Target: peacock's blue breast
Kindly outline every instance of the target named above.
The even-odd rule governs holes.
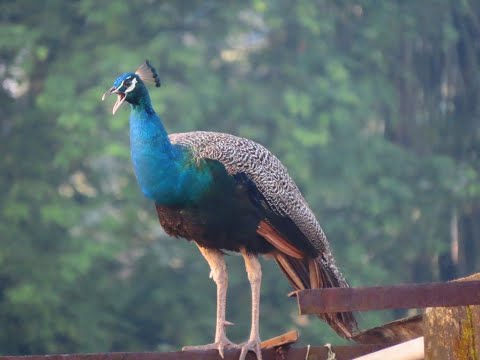
[[[137,116],[133,111],[130,121],[131,156],[135,173],[139,186],[146,197],[154,200],[157,204],[170,205],[181,205],[197,201],[213,184],[212,168],[203,161],[193,161],[191,152],[186,148],[173,145],[169,141],[168,136],[157,116]]]

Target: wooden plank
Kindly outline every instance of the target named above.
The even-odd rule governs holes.
[[[415,339],[387,348],[353,359],[354,360],[386,360],[384,359],[393,360],[424,360],[424,337],[420,337]]]
[[[281,346],[288,345],[297,342],[299,338],[298,332],[295,330],[288,332],[279,336],[266,340],[261,343],[261,348],[263,349]]]
[[[442,360],[447,359],[477,359],[480,355],[479,347],[480,345],[480,306],[463,306],[465,307],[447,308],[428,308],[425,313],[424,318],[425,350],[425,358]],[[480,273],[477,273],[455,281],[465,281],[480,280]]]
[[[443,283],[411,284],[402,285],[350,288],[329,288],[297,291],[297,298],[300,314],[317,314],[333,312],[379,310],[405,308],[416,308],[448,306],[475,305],[480,305],[480,280]]]
[[[431,308],[427,309],[424,317],[425,355],[425,360],[475,360],[479,359],[480,353],[480,306],[462,306],[464,307],[442,308]]]
[[[222,360],[217,350],[209,350],[207,351],[190,351],[166,352],[114,353],[81,354],[49,355],[17,356],[0,356],[0,360]],[[327,346],[304,348],[294,348],[286,349],[283,354],[285,360],[327,359],[331,350],[335,355],[335,360],[350,360],[356,357],[382,349],[385,346],[379,345],[357,345],[353,346],[332,346],[330,350]],[[262,349],[263,360],[277,360],[283,358],[277,354],[276,348]],[[225,352],[225,360],[238,360],[240,354],[240,350],[228,349]],[[250,352],[247,356],[247,360],[256,360],[256,355]]]
[[[298,349],[292,348],[288,354],[286,360],[325,360],[329,359],[342,360],[348,360],[380,350],[386,346],[383,345],[358,345],[354,346],[331,346],[331,348],[326,346],[310,348],[310,352],[306,349]],[[253,357],[250,359],[254,360],[257,358]]]

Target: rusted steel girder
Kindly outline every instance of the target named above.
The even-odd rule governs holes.
[[[369,287],[347,288],[332,288],[304,290],[296,292],[300,314],[315,314],[350,311],[362,311],[392,309],[409,308],[444,307],[470,305],[480,305],[480,281],[476,281],[464,281],[443,283],[410,284],[400,285]]]

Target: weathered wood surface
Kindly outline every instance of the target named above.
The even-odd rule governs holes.
[[[424,318],[425,356],[426,360],[480,360],[480,306],[469,306],[446,308],[428,308],[425,313]],[[458,280],[461,281],[480,280],[480,273]]]
[[[420,360],[424,359],[424,337],[420,337],[415,339],[380,350],[354,359],[355,360]]]
[[[292,344],[298,341],[299,337],[298,332],[295,330],[288,332],[276,337],[261,342],[261,348],[264,349],[281,346]]]
[[[82,354],[54,355],[16,356],[0,356],[0,360],[222,360],[217,350],[209,350],[207,351],[190,351],[168,352],[114,353]],[[331,349],[325,346],[306,348],[272,348],[262,350],[263,360],[323,360],[327,359],[331,350],[335,355],[335,360],[349,360],[384,348],[384,346],[378,345],[356,345],[354,346],[332,346]],[[240,354],[239,350],[230,349],[225,351],[225,360],[238,360]],[[256,360],[256,356],[250,352],[247,356],[247,360]]]
[[[465,306],[463,307],[441,308],[427,308],[424,318],[425,354],[425,359],[430,360],[478,360],[480,355],[480,306]]]

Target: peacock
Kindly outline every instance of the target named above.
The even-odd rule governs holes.
[[[258,255],[263,254],[272,256],[295,290],[328,287],[348,287],[347,282],[337,268],[326,237],[310,208],[284,166],[269,150],[254,141],[224,133],[198,131],[168,135],[158,115],[154,111],[146,84],[151,83],[160,88],[160,78],[156,71],[147,60],[134,72],[127,72],[118,77],[111,88],[102,96],[103,101],[108,93],[118,95],[113,108],[113,115],[125,101],[132,106],[129,120],[131,157],[136,178],[143,194],[154,202],[160,224],[168,235],[187,239],[194,242],[212,270],[210,275],[217,287],[216,330],[214,344],[184,347],[183,350],[217,349],[223,358],[225,348],[241,348],[240,360],[244,360],[248,351],[252,351],[261,359],[259,328],[260,292],[262,273]],[[251,329],[249,339],[241,345],[234,344],[227,338],[225,328],[229,323],[225,318],[228,277],[224,256],[225,252],[239,252],[243,257],[251,289]],[[323,314],[323,318],[341,337],[350,338],[358,326],[352,313]]]

